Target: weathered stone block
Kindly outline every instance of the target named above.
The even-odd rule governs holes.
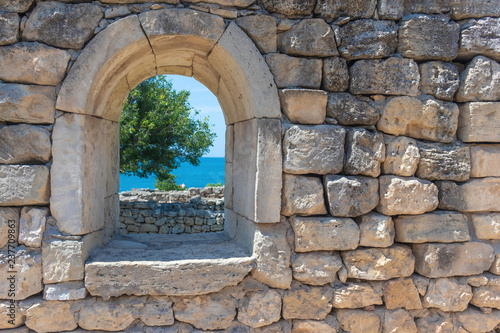
[[[461,283],[455,279],[448,279],[441,278],[437,279],[432,279],[427,289],[427,293],[423,299],[423,305],[427,308],[437,308],[443,311],[450,312],[458,312],[466,310],[469,302],[472,298],[472,290],[470,286],[465,283]]]
[[[41,166],[35,165],[31,166],[27,165],[0,165],[0,186],[3,190],[0,194],[0,206],[7,206],[11,205],[15,206],[48,204],[50,195],[49,180],[49,169],[45,166]]]
[[[337,316],[340,326],[344,331],[351,332],[378,333],[380,329],[381,325],[379,316],[375,313],[359,309],[341,309],[336,312]]]
[[[318,0],[314,12],[316,14],[318,14],[327,21],[330,22],[335,19],[341,17],[350,17],[351,19],[355,19],[370,18],[373,14],[377,4],[376,0],[356,0],[347,2],[334,0]]]
[[[241,301],[240,300],[238,308],[238,321],[253,328],[257,328],[269,325],[280,320],[282,303],[281,295],[275,290],[269,290],[248,292]]]
[[[445,144],[423,143],[418,143],[420,158],[417,171],[417,177],[433,180],[450,180],[463,182],[468,180],[469,178],[471,166],[469,147],[457,142],[458,143],[443,145]]]
[[[295,234],[295,252],[325,251],[340,250],[351,250],[357,248],[359,243],[359,229],[356,223],[351,219],[347,218],[317,217],[291,217],[290,222]]]
[[[344,173],[355,175],[363,175],[377,177],[380,175],[380,165],[385,159],[385,147],[383,135],[381,133],[371,132],[361,128],[350,128],[347,132],[345,146],[346,144],[346,149],[344,165]]]
[[[0,302],[0,309],[1,313],[6,314],[0,318],[0,329],[7,333],[29,333],[29,329],[25,326],[19,327],[25,323],[26,318],[25,314],[18,310],[19,305],[18,301],[4,300]],[[14,311],[12,310],[16,311],[15,315],[11,316],[15,318],[11,318],[9,311]]]
[[[329,286],[315,287],[294,283],[290,290],[285,291],[283,298],[283,310],[282,315],[285,320],[295,319],[305,319],[324,320],[332,308],[333,289]]]
[[[339,46],[340,55],[348,60],[359,59],[364,59],[381,58],[386,57],[395,52],[397,45],[397,25],[391,21],[363,20],[355,20],[341,27],[339,35],[341,42]]]
[[[350,83],[350,92],[354,94],[373,94],[396,95],[402,95],[417,96],[420,77],[417,64],[411,59],[392,57],[387,59],[383,60],[360,60],[356,62],[351,66],[350,71],[351,82]]]
[[[0,121],[34,123],[53,123],[55,111],[55,89],[52,87],[44,87],[31,85],[11,84],[6,84],[0,83]]]
[[[415,215],[422,214],[426,212],[434,210],[438,205],[438,189],[434,184],[429,181],[411,177],[406,178],[393,176],[381,176],[379,179],[380,199],[380,203],[377,207],[377,211],[385,215],[397,215],[404,214]]]
[[[371,212],[362,216],[357,220],[360,231],[360,246],[373,247],[390,247],[394,242],[395,230],[393,221],[391,217]]]
[[[31,6],[34,0],[4,0],[0,5],[0,11],[3,12],[16,12],[21,13],[27,11]]]
[[[460,40],[458,52],[458,58],[463,59],[470,59],[477,55],[482,55],[500,62],[500,18],[485,17],[480,19],[473,19],[461,22],[460,29]]]
[[[347,64],[346,60],[342,58],[338,57],[331,57],[323,60],[322,79],[322,88],[325,90],[334,92],[337,91],[341,92],[347,90],[349,85],[349,76]]]
[[[67,51],[58,49],[35,42],[35,43],[22,42],[7,46],[0,47],[0,79],[7,82],[31,83],[41,85],[58,85],[62,80],[65,74],[68,63],[70,59],[70,55]]]
[[[440,99],[448,101],[452,101],[456,91],[459,87],[460,82],[458,69],[454,64],[437,61],[431,61],[419,65],[421,79],[420,80],[420,87],[423,93],[428,94]]]
[[[384,174],[394,174],[394,175],[410,177],[414,175],[417,169],[420,157],[419,150],[417,146],[417,142],[413,139],[402,136],[400,137],[395,137],[386,135],[384,138],[386,145],[386,155],[385,160],[382,164],[382,169]]]
[[[500,197],[500,178],[491,178],[474,179],[467,182],[458,184],[454,182],[446,181],[438,182],[436,183],[439,189],[439,208],[459,211],[464,212],[477,212],[500,211],[500,208],[498,204]]]
[[[500,16],[500,8],[493,2],[486,0],[476,1],[478,0],[455,0],[451,2],[451,7],[452,11],[451,16],[454,19],[459,20],[472,17],[496,16]]]
[[[169,297],[155,296],[150,296],[144,306],[140,319],[145,325],[150,326],[157,326],[170,325],[174,324],[174,318],[172,306],[172,302]]]
[[[78,325],[72,310],[71,312],[71,303],[67,302],[48,301],[44,301],[38,298],[37,298],[26,301],[26,305],[21,302],[20,306],[27,307],[25,313],[26,317],[26,326],[37,332],[53,332],[70,331],[76,329]]]
[[[462,312],[457,315],[457,319],[462,325],[464,329],[470,332],[489,332],[495,328],[500,322],[500,311],[494,309],[491,313],[486,313],[473,307],[469,307],[469,308]]]
[[[500,177],[500,168],[497,166],[500,165],[500,144],[484,144],[482,145],[474,145],[470,146],[471,164],[470,178],[483,177]]]
[[[323,124],[325,120],[327,103],[328,97],[327,93],[321,90],[299,89],[284,89],[279,92],[282,110],[292,123],[307,124]]]
[[[18,239],[19,226],[20,214],[20,208],[0,207],[0,248],[2,248],[9,243],[9,239],[11,244],[15,244]],[[10,234],[8,230],[12,230]]]
[[[460,85],[455,99],[460,102],[475,101],[493,101],[500,100],[500,64],[495,61],[483,56],[477,56],[469,63],[467,67],[460,75]]]
[[[489,270],[489,272],[490,272],[496,275],[500,275],[500,253],[498,253],[494,255],[494,260]]]
[[[383,291],[384,301],[386,308],[390,310],[400,308],[404,308],[408,310],[412,310],[421,309],[422,306],[418,291],[411,278],[402,278],[400,279],[392,280],[388,282]]]
[[[319,59],[312,59],[292,57],[282,54],[273,53],[266,55],[265,59],[273,75],[278,88],[283,88],[295,86],[314,89],[319,89],[321,83],[322,69],[322,61]]]
[[[479,274],[487,270],[491,265],[494,259],[493,248],[487,244],[476,242],[465,242],[467,243],[445,244],[434,243],[424,244],[417,244],[413,245],[413,253],[415,256],[415,271],[420,274],[427,277],[434,278],[457,276],[467,276]]]
[[[235,20],[236,24],[249,36],[263,54],[265,54],[277,51],[277,37],[276,20],[274,17],[265,15],[250,15],[252,16],[240,17]]]
[[[175,302],[173,307],[175,317],[177,320],[189,323],[199,329],[207,330],[224,329],[229,327],[236,315],[236,299],[214,294],[216,295],[208,295],[198,296],[191,298],[185,298]]]
[[[281,214],[286,216],[297,215],[323,215],[327,213],[325,206],[323,188],[321,180],[319,178],[284,174],[283,179],[282,203]]]
[[[267,0],[263,0],[262,3],[267,11],[274,13],[279,13],[287,16],[298,15],[309,15],[313,11],[315,2],[314,0]]]
[[[340,125],[375,125],[379,118],[379,112],[368,103],[355,97],[349,93],[328,93],[328,101],[326,111],[326,115],[337,120]]]
[[[437,100],[430,96],[424,95],[418,98],[402,96],[390,99],[383,108],[381,117],[377,124],[378,130],[395,135],[405,135],[415,138],[442,142],[447,143],[453,141],[458,126],[459,110],[458,106],[454,103]]]
[[[360,249],[342,252],[342,256],[344,264],[347,270],[347,274],[348,278],[371,280],[386,280],[394,278],[410,276],[413,272],[415,263],[415,259],[410,248],[403,245],[394,245],[388,248],[382,248]]]
[[[347,308],[352,309],[361,308],[372,305],[379,305],[383,304],[382,297],[382,291],[373,287],[367,283],[348,282],[347,284],[338,286],[334,288],[333,307],[336,308]]]
[[[392,311],[386,311],[384,316],[383,325],[382,325],[384,332],[398,332],[398,331],[410,333],[417,333],[418,331],[412,315],[407,311],[403,309],[399,309]]]
[[[494,275],[488,274],[486,279],[487,281],[485,285],[480,286],[473,288],[473,296],[470,303],[480,308],[493,308],[500,309],[500,282],[499,277]]]
[[[0,255],[0,299],[6,299],[23,300],[30,296],[34,295],[43,290],[42,279],[42,257],[39,249],[30,249],[23,247],[10,249],[15,252],[5,252]],[[13,269],[11,266],[12,262],[7,260],[12,259],[11,255],[14,256],[15,263]],[[11,280],[12,275],[15,275],[15,281]],[[12,289],[14,289],[14,295],[12,295]],[[14,288],[10,288],[13,283]],[[14,270],[16,273],[9,272]]]
[[[44,128],[25,124],[21,124],[19,125],[7,126],[0,128],[0,142],[2,142],[2,146],[0,148],[0,163],[5,164],[40,163],[46,163],[50,160],[51,154],[51,147],[50,132]]]
[[[293,324],[292,331],[294,333],[307,333],[314,332],[333,333],[337,332],[335,328],[326,322],[313,320],[293,320]]]
[[[380,18],[394,20],[398,20],[404,16],[402,15],[415,14],[442,14],[450,11],[450,1],[444,0],[421,0],[417,1],[409,0],[380,0],[378,4],[378,13]]]
[[[324,285],[336,281],[337,273],[343,266],[340,255],[336,252],[313,252],[309,253],[300,253],[292,257],[292,266],[294,279],[309,285]]]
[[[76,282],[70,282],[53,284],[45,285],[44,290],[43,296],[45,300],[62,301],[74,300],[83,299],[87,296],[87,291],[82,281]]]
[[[339,126],[324,125],[314,126],[300,126],[296,125],[286,130],[283,140],[283,168],[284,172],[296,174],[307,174],[311,173],[318,174],[337,173],[341,171],[343,167],[345,129]]]
[[[24,207],[21,211],[21,217],[19,223],[19,243],[23,244],[29,247],[41,247],[42,239],[45,229],[46,218],[49,214],[49,208]]]
[[[0,45],[9,45],[17,42],[19,35],[19,15],[15,13],[2,13],[0,16]]]
[[[482,214],[472,214],[471,217],[472,223],[474,227],[477,238],[482,239],[500,239],[500,213],[484,213]]]
[[[473,102],[469,103],[460,104],[460,112],[457,135],[460,140],[464,142],[500,142],[500,136],[499,126],[500,122],[500,102]]]
[[[322,57],[334,56],[338,55],[334,34],[330,26],[323,19],[304,19],[292,26],[292,28],[278,35],[278,51],[291,55],[305,56]]]

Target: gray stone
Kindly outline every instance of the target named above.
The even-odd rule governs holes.
[[[448,101],[452,101],[455,94],[460,84],[458,68],[454,64],[438,61],[431,61],[419,65],[421,79],[420,82],[420,87],[423,93],[428,94],[440,99]]]
[[[321,180],[319,178],[284,174],[283,179],[282,204],[281,214],[286,216],[297,215],[323,215],[327,213],[325,206],[323,188]]]
[[[281,316],[281,310],[282,302],[280,293],[273,289],[269,290],[248,292],[240,302],[238,308],[238,321],[253,328],[257,328],[269,325],[280,320]]]
[[[17,42],[19,35],[19,15],[15,13],[2,13],[0,16],[0,45],[9,45]]]
[[[325,175],[324,184],[327,196],[329,211],[332,216],[351,217],[359,216],[367,213],[374,209],[379,202],[378,184],[378,180],[374,178],[359,176],[354,176],[332,175]]]
[[[391,217],[379,214],[374,212],[371,212],[362,216],[357,220],[360,231],[360,246],[373,247],[390,247],[394,242],[395,232],[394,223]]]
[[[282,14],[287,16],[298,15],[310,15],[314,8],[315,2],[314,0],[263,0],[262,3],[265,9],[269,12]]]
[[[461,283],[455,279],[447,279],[442,278],[438,279],[432,279],[427,289],[427,293],[423,299],[423,306],[429,308],[437,308],[443,311],[450,312],[459,312],[467,309],[469,302],[472,298],[472,290],[470,286],[465,283]]]
[[[29,9],[34,1],[35,0],[5,0],[0,3],[0,11],[3,12],[16,12],[20,13],[25,12]]]
[[[381,58],[386,57],[395,52],[397,45],[397,25],[391,21],[363,20],[359,20],[348,23],[341,27],[339,36],[341,41],[339,49],[341,55],[348,60],[359,59],[364,59]]]
[[[427,95],[423,95],[418,98],[403,96],[390,99],[383,108],[381,117],[377,124],[377,129],[388,134],[409,136],[415,138],[448,143],[453,141],[458,126],[459,110],[458,106],[454,103],[437,100]]]
[[[468,20],[461,22],[460,29],[460,40],[458,52],[458,59],[471,59],[477,55],[482,55],[500,62],[500,18],[484,17],[486,18]]]
[[[263,54],[271,53],[277,51],[277,37],[276,20],[274,17],[265,15],[250,15],[252,16],[240,17],[235,20],[236,24],[246,33],[247,33],[252,40]]]
[[[42,277],[42,257],[39,249],[30,249],[23,247],[11,248],[7,255],[7,251],[0,254],[0,299],[6,299],[23,300],[30,296],[37,294],[43,290]],[[15,262],[13,267],[11,266],[12,262],[7,259],[12,259],[12,255]],[[15,274],[15,281],[9,280]],[[14,285],[14,288],[11,288],[11,281]],[[17,272],[12,274],[12,271]]]
[[[0,207],[0,248],[2,248],[10,242],[11,245],[16,243],[18,239],[19,226],[20,214],[20,209],[18,208]]]
[[[199,329],[207,330],[224,329],[228,328],[231,324],[236,315],[236,300],[223,295],[208,295],[198,296],[191,298],[185,298],[175,302],[173,308],[175,317],[177,320],[189,323]]]
[[[374,177],[378,177],[380,174],[380,165],[385,159],[385,147],[383,135],[381,133],[371,132],[361,128],[350,128],[347,132],[345,145],[346,149],[344,165],[344,172],[353,175],[364,175]]]
[[[463,328],[469,332],[478,333],[491,332],[500,322],[500,311],[496,310],[489,313],[486,313],[473,307],[469,307],[469,308],[462,312],[457,314],[458,321],[462,324]]]
[[[338,56],[334,34],[329,25],[323,19],[305,19],[296,24],[290,29],[278,35],[278,51],[291,55],[319,57]]]
[[[207,1],[203,0],[194,0],[190,2],[196,3],[200,3],[200,2],[213,4],[217,4],[221,6],[225,6],[241,8],[245,8],[250,6],[255,3],[256,0],[211,0]],[[161,2],[173,4],[177,4],[179,2],[176,0],[162,0]],[[117,1],[115,0],[106,0],[102,2]],[[136,2],[138,2],[134,0],[130,1]]]
[[[50,160],[51,154],[51,149],[50,132],[43,128],[25,124],[20,125],[6,126],[0,128],[0,141],[2,144],[0,148],[0,163],[5,164],[41,163],[46,163]]]
[[[430,180],[450,180],[462,182],[469,179],[471,164],[469,147],[468,147],[458,142],[452,144],[418,143],[420,158],[417,171],[417,177],[424,178]]]
[[[29,247],[41,247],[42,243],[42,239],[45,229],[46,218],[49,214],[49,208],[23,207],[21,211],[21,217],[19,223],[19,243],[25,245]]]
[[[417,244],[413,245],[413,253],[415,256],[415,271],[421,275],[432,278],[448,277],[453,276],[470,276],[480,274],[489,269],[494,259],[493,248],[487,244],[476,242],[466,242],[464,243],[441,244],[437,243]]]
[[[481,214],[472,214],[471,217],[472,223],[474,227],[475,233],[478,239],[500,239],[500,213],[483,213]]]
[[[351,19],[355,19],[370,18],[374,13],[377,3],[375,0],[357,0],[346,2],[347,1],[331,0],[318,0],[314,12],[316,14],[318,14],[327,21],[330,22],[335,19],[341,17],[350,17]]]
[[[292,266],[294,279],[308,285],[323,285],[337,281],[337,273],[343,266],[339,253],[335,252],[311,252],[309,253],[299,253],[292,257]]]
[[[126,5],[122,5],[120,6],[110,7],[105,9],[104,19],[110,19],[118,17],[130,15],[131,13],[130,9]]]
[[[412,59],[408,59],[395,57],[389,57],[388,59],[382,60],[361,60],[357,61],[351,66],[350,71],[351,82],[350,83],[350,92],[354,94],[369,94],[402,95],[417,96],[420,77],[417,64]]]
[[[285,131],[283,142],[283,171],[288,173],[299,174],[320,174],[337,173],[341,171],[343,167],[345,129],[339,126],[325,125],[313,126],[295,125]]]
[[[340,125],[375,125],[379,118],[379,112],[368,103],[355,97],[349,93],[328,93],[328,101],[326,111],[326,115],[337,120]]]
[[[414,175],[417,169],[420,157],[419,150],[417,146],[417,142],[413,139],[402,136],[395,137],[386,135],[384,139],[386,143],[386,155],[385,160],[382,165],[383,174],[394,174],[394,175],[410,177]]]
[[[472,60],[464,71],[460,75],[460,86],[457,92],[456,100],[460,102],[475,101],[493,101],[500,100],[500,64],[495,61],[483,56],[477,56]]]
[[[91,4],[67,4],[55,2],[42,2],[37,5],[29,17],[22,35],[24,40],[31,41],[38,41],[56,47],[65,48],[80,49],[93,35],[95,29],[103,16],[103,12],[98,6]]]
[[[400,216],[394,219],[396,234],[396,242],[407,243],[420,243],[433,242],[448,243],[469,241],[470,237],[468,229],[466,216],[456,212],[443,211],[439,211],[434,213],[430,213],[414,216]]]
[[[327,93],[321,90],[299,89],[284,89],[279,92],[281,103],[282,111],[292,123],[307,124],[323,124],[325,120],[327,103],[328,98]]]
[[[500,199],[500,178],[488,177],[490,178],[473,179],[463,183],[457,183],[449,181],[442,181],[436,183],[439,189],[439,208],[459,211],[464,212],[479,212],[498,211],[499,209],[498,203]]]
[[[295,234],[295,252],[325,251],[340,250],[351,250],[357,248],[359,241],[359,229],[357,225],[352,219],[346,218],[318,217],[291,217],[290,222]]]
[[[382,291],[377,289],[366,283],[348,282],[347,284],[334,287],[333,308],[346,308],[353,309],[366,307],[372,305],[383,305],[382,296]]]
[[[2,188],[2,192],[0,192],[0,206],[7,206],[11,205],[15,206],[48,204],[50,196],[49,179],[49,170],[46,166],[12,165],[0,165],[0,188]]]
[[[421,0],[417,1],[411,0],[380,0],[378,4],[378,12],[379,18],[394,20],[399,20],[403,15],[420,13],[423,14],[444,14],[450,11],[450,1],[446,0]]]
[[[329,286],[317,287],[312,287],[307,285],[303,285],[295,282],[290,289],[284,292],[283,299],[283,310],[282,315],[285,320],[296,319],[305,319],[324,320],[332,308],[333,289]]]
[[[42,85],[58,85],[62,80],[65,74],[68,63],[70,59],[70,55],[67,51],[58,49],[35,42],[35,43],[22,42],[12,45],[0,47],[0,79],[8,82],[31,83]]]
[[[44,300],[63,301],[83,299],[87,296],[87,291],[84,286],[83,282],[79,281],[80,282],[71,282],[52,284],[45,285],[44,290]]]
[[[323,65],[322,88],[328,91],[335,92],[337,91],[342,92],[347,90],[349,85],[349,76],[347,64],[346,60],[340,57],[331,57],[323,60]]]
[[[278,88],[294,87],[301,87],[315,89],[319,89],[321,83],[322,69],[322,61],[319,59],[312,59],[293,57],[283,54],[272,53],[267,55],[265,59],[274,77],[274,79]]]
[[[34,123],[40,124],[43,123],[54,123],[55,101],[56,96],[54,87],[45,87],[32,85],[10,84],[6,84],[0,83],[0,121]]]
[[[336,312],[339,323],[342,330],[349,332],[378,333],[381,327],[380,319],[378,315],[373,312],[369,312],[362,309],[341,309]]]
[[[483,0],[479,1],[475,0],[455,0],[451,2],[451,8],[452,10],[451,17],[456,20],[459,20],[467,18],[476,17],[478,18],[486,16],[500,16],[500,8],[495,1]]]
[[[458,139],[464,142],[500,142],[500,132],[499,128],[500,120],[500,102],[471,102],[462,104],[459,107],[460,111],[457,134]]]

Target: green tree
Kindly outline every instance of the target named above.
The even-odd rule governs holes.
[[[216,135],[210,131],[210,125],[207,117],[202,120],[193,118],[200,113],[191,107],[188,101],[190,92],[183,90],[177,92],[173,89],[172,84],[165,76],[157,76],[144,81],[131,91],[124,106],[120,122],[120,173],[138,176],[144,178],[152,175],[156,176],[156,187],[163,190],[180,189],[175,183],[175,177],[171,172],[185,162],[198,166],[200,157],[207,153]]]

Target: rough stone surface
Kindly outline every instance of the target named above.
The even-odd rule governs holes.
[[[494,259],[493,248],[487,244],[475,242],[464,242],[466,243],[448,244],[440,244],[436,243],[424,244],[416,244],[412,247],[416,262],[415,267],[416,272],[426,277],[435,278],[455,276],[467,276],[479,274],[487,270],[491,265]]]
[[[321,90],[299,89],[284,89],[279,92],[283,114],[284,113],[292,123],[307,124],[323,124],[325,120],[327,103],[328,97],[327,93]]]
[[[500,311],[495,310],[490,313],[485,313],[472,307],[470,307],[463,312],[462,312],[457,315],[457,319],[462,324],[463,328],[472,333],[478,333],[491,332],[500,322]]]
[[[307,19],[301,21],[293,26],[292,28],[278,35],[278,50],[289,55],[304,56],[325,57],[338,55],[334,34],[330,26],[323,19]]]
[[[461,22],[460,29],[460,39],[458,53],[458,58],[465,59],[470,59],[477,55],[482,55],[500,62],[500,18],[485,17],[480,19],[473,19]]]
[[[274,13],[279,13],[287,16],[296,15],[309,15],[313,11],[315,2],[314,0],[267,0],[263,0],[262,3],[267,11]]]
[[[238,321],[253,328],[257,328],[269,325],[280,320],[281,316],[281,307],[282,303],[281,296],[276,290],[268,290],[264,291],[256,291],[247,293],[244,298],[240,302],[238,308]]]
[[[44,128],[25,124],[21,124],[19,125],[7,126],[0,128],[0,141],[2,144],[0,148],[0,163],[5,164],[40,163],[46,163],[50,160],[51,154],[51,147],[50,132]]]
[[[355,222],[351,219],[347,218],[317,217],[291,217],[290,222],[295,234],[295,252],[325,251],[340,250],[351,250],[357,248],[359,241],[359,229]]]
[[[361,0],[350,1],[348,2],[333,0],[318,0],[315,8],[314,12],[329,22],[336,18],[345,17],[349,17],[353,19],[370,18],[373,14],[377,4],[376,0],[369,0],[365,1]]]
[[[397,26],[394,22],[390,21],[362,20],[356,20],[348,23],[340,28],[340,33],[339,35],[341,42],[339,46],[339,51],[342,56],[348,60],[381,58],[386,57],[395,52],[397,45]]]
[[[439,190],[439,208],[459,211],[464,212],[476,212],[499,211],[499,207],[498,205],[500,193],[500,178],[488,177],[490,178],[474,179],[464,183],[458,183],[447,181],[439,182],[437,183]]]
[[[395,230],[393,221],[391,217],[379,214],[374,212],[371,212],[362,216],[357,220],[360,231],[360,246],[371,247],[390,247],[394,242]]]
[[[55,89],[51,87],[44,87],[31,85],[11,84],[6,84],[0,83],[0,121],[35,123],[53,123],[55,111]]]
[[[277,51],[277,44],[276,21],[275,17],[264,15],[253,15],[251,16],[241,17],[235,20],[236,24],[246,33],[247,33],[252,40],[261,52],[265,54]]]
[[[440,99],[448,101],[452,101],[456,91],[459,87],[460,82],[458,68],[454,65],[450,63],[437,61],[429,61],[431,62],[426,62],[419,65],[421,79],[420,82],[420,87],[423,93],[428,94]]]
[[[429,181],[411,177],[406,178],[394,176],[381,176],[379,179],[380,199],[380,203],[377,207],[377,211],[385,215],[394,215],[407,214],[411,215],[422,214],[426,212],[434,210],[438,205],[438,189],[434,184]]]
[[[460,74],[460,85],[455,99],[460,102],[475,101],[491,101],[500,100],[500,63],[483,56],[477,56],[468,65],[466,69]]]
[[[15,244],[18,238],[19,227],[20,213],[20,208],[0,207],[0,248],[2,248],[8,244],[10,238],[10,244]],[[9,234],[12,234],[13,235],[9,237]],[[14,230],[12,231],[9,233],[9,230]]]
[[[322,79],[322,89],[333,92],[342,92],[347,90],[349,85],[349,76],[347,64],[346,60],[340,57],[331,57],[323,60]]]
[[[208,295],[206,296],[198,296],[191,298],[184,298],[177,302],[175,302],[173,307],[175,317],[177,320],[189,323],[199,329],[208,330],[221,329],[225,329],[229,327],[236,315],[236,300],[219,295],[212,296]]]
[[[344,165],[344,172],[353,175],[364,175],[374,177],[378,177],[380,174],[380,165],[385,159],[385,147],[383,135],[380,133],[367,131],[367,130],[359,128],[352,128],[347,131],[345,146],[346,144],[346,149]]]
[[[471,220],[475,230],[475,233],[478,239],[500,239],[500,213],[484,213],[480,214],[471,214]]]
[[[309,285],[324,285],[336,281],[337,272],[342,268],[342,261],[340,255],[336,252],[332,253],[328,252],[312,252],[310,253],[299,253],[292,257],[292,266],[294,279]]]
[[[274,79],[278,88],[294,87],[301,87],[306,88],[317,89],[321,86],[322,72],[322,61],[319,59],[310,59],[293,57],[283,54],[272,53],[274,54],[268,54],[265,59],[274,77]]]
[[[299,174],[306,174],[313,173],[318,174],[337,173],[341,171],[343,167],[345,129],[339,126],[324,125],[314,126],[302,126],[296,125],[286,130],[283,140],[283,171],[288,173]]]
[[[77,4],[73,5],[55,2],[42,2],[37,5],[27,21],[26,26],[23,32],[23,39],[30,41],[38,41],[55,47],[66,48],[79,49],[92,37],[94,30],[103,16],[103,12],[98,6],[90,4]]]
[[[451,15],[453,19],[461,20],[461,19],[473,17],[496,16],[500,16],[500,8],[496,5],[495,1],[491,1],[485,0],[486,1],[464,0],[455,0],[451,2],[451,7],[452,11]]]
[[[385,160],[382,164],[382,170],[384,174],[393,174],[399,176],[410,177],[414,175],[417,169],[420,157],[419,150],[417,146],[417,142],[413,139],[404,136],[398,137],[386,136],[384,138],[386,145],[386,155]]]
[[[455,103],[441,101],[437,100],[430,96],[424,95],[418,98],[402,96],[390,99],[383,108],[381,117],[377,124],[378,130],[389,134],[398,135],[404,135],[419,139],[422,139],[447,143],[452,142],[458,126],[459,109]]]
[[[384,332],[418,333],[418,331],[412,315],[408,312],[402,309],[391,311],[386,311],[384,316],[383,327]]]
[[[172,302],[169,297],[154,296],[150,296],[144,305],[144,309],[139,319],[145,324],[149,326],[155,326],[170,325],[174,324],[174,318],[172,306]]]
[[[297,215],[323,215],[327,213],[325,206],[323,188],[321,180],[319,178],[284,174],[283,180],[282,201],[282,205],[281,214],[286,216]]]
[[[0,16],[0,45],[9,45],[17,42],[19,33],[19,15],[15,13],[2,13]]]
[[[402,278],[398,279],[389,281],[385,287],[383,292],[384,302],[387,309],[391,310],[399,308],[404,308],[408,310],[414,310],[423,308],[420,300],[419,293],[416,287],[411,278]]]
[[[488,274],[486,279],[487,283],[484,285],[473,288],[473,296],[470,303],[480,308],[493,308],[500,309],[500,282],[499,277],[494,275]]]
[[[0,187],[2,190],[0,193],[0,206],[6,206],[11,205],[15,206],[48,204],[50,195],[49,182],[49,169],[44,166],[12,165],[2,165],[0,168]]]
[[[85,257],[83,251],[83,242],[76,240],[68,240],[54,239],[49,241],[45,241],[42,248],[43,262],[43,271],[44,283],[53,283],[77,280],[82,280],[84,277],[84,265]]]
[[[26,326],[35,331],[44,333],[47,332],[54,332],[69,331],[77,328],[77,323],[74,315],[71,309],[71,303],[50,301],[44,301],[37,299],[34,304],[29,307],[26,311]]]
[[[10,265],[7,252],[0,254],[0,299],[7,299],[22,300],[28,297],[36,294],[43,290],[42,279],[42,257],[39,249],[30,249],[23,247],[16,248],[11,248],[12,252],[8,255],[14,255],[15,264],[13,270]],[[9,292],[11,284],[11,280],[7,280],[13,275],[9,271],[11,270],[16,271],[14,284],[15,286],[14,296],[12,296],[12,291]]]
[[[0,11],[5,12],[16,12],[21,13],[27,11],[30,7],[34,1],[35,0],[4,0],[0,5]]]
[[[395,95],[402,95],[417,96],[420,78],[417,64],[411,59],[392,57],[384,60],[360,60],[351,65],[350,72],[351,79],[350,84],[350,92],[354,94],[372,94]]]
[[[322,321],[308,320],[294,320],[293,322],[292,333],[310,333],[314,332],[333,333],[337,333],[336,329],[327,323]]]
[[[376,207],[379,201],[378,184],[377,179],[360,176],[345,176],[327,175],[324,180],[324,185],[327,195],[329,211],[332,216],[351,217],[356,217],[368,213]]]
[[[423,299],[423,306],[429,308],[437,308],[443,311],[452,312],[458,312],[466,310],[469,302],[472,298],[472,290],[470,286],[464,283],[461,283],[454,279],[448,279],[441,278],[437,279],[432,279],[427,289],[427,293]]]
[[[68,282],[64,283],[51,284],[45,285],[44,290],[43,296],[45,300],[62,301],[75,300],[79,299],[83,299],[87,296],[87,292],[84,286],[83,282]]]
[[[388,248],[376,248],[360,249],[342,252],[343,261],[348,273],[348,278],[353,278],[371,280],[386,280],[394,278],[410,276],[413,272],[415,263],[415,259],[410,248],[403,245],[394,245]]]
[[[105,300],[93,298],[86,299],[84,302],[80,303],[79,312],[78,325],[85,330],[100,330],[121,331],[128,327],[138,316],[143,307],[143,300],[135,297],[123,297],[105,301]]]
[[[329,286],[319,287],[313,287],[297,283],[293,283],[290,290],[285,291],[283,298],[283,310],[282,315],[284,319],[303,319],[324,320],[332,308],[333,289]]]
[[[368,103],[348,93],[328,93],[328,101],[326,111],[326,115],[337,120],[340,125],[375,125],[379,118],[379,112]]]
[[[348,282],[347,284],[335,287],[334,290],[333,304],[334,308],[346,308],[353,309],[366,307],[372,305],[379,305],[383,304],[381,290],[374,288],[368,283],[364,283]]]
[[[496,167],[500,164],[500,144],[481,144],[479,145],[474,145],[470,146],[471,164],[470,178],[489,177],[500,177],[500,168]]]
[[[4,315],[0,320],[0,329],[7,333],[28,333],[29,329],[25,326],[21,328],[15,329],[24,324],[26,318],[25,314],[19,311],[15,314],[10,314],[11,309],[19,306],[19,302],[7,300],[2,300],[4,301],[0,301],[0,310]]]
[[[460,112],[457,135],[458,139],[464,142],[500,142],[500,102],[472,102],[468,103],[460,104]]]
[[[337,316],[340,326],[344,331],[351,332],[378,333],[381,325],[379,317],[376,313],[363,310],[353,309],[341,309],[336,312]]]
[[[468,147],[458,142],[451,144],[418,143],[420,158],[416,175],[418,177],[430,180],[451,180],[460,182],[467,181],[469,178],[471,166],[470,151]]]
[[[41,247],[42,243],[42,239],[45,229],[46,218],[49,214],[49,208],[23,207],[21,211],[21,216],[19,224],[19,243],[23,244],[29,247]]]
[[[7,46],[0,47],[0,79],[7,82],[30,83],[41,85],[58,85],[64,77],[70,56],[69,52],[48,46],[35,42],[33,43],[23,42]]]

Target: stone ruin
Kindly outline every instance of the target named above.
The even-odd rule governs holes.
[[[1,0],[0,5],[0,237],[0,328],[8,332],[295,332],[471,332],[493,332],[500,323],[500,5],[497,0],[161,0],[149,4],[143,0],[59,1]],[[225,232],[190,235],[116,235],[119,210],[118,181],[118,122],[123,104],[130,90],[147,78],[160,74],[191,75],[218,96],[226,121]]]

